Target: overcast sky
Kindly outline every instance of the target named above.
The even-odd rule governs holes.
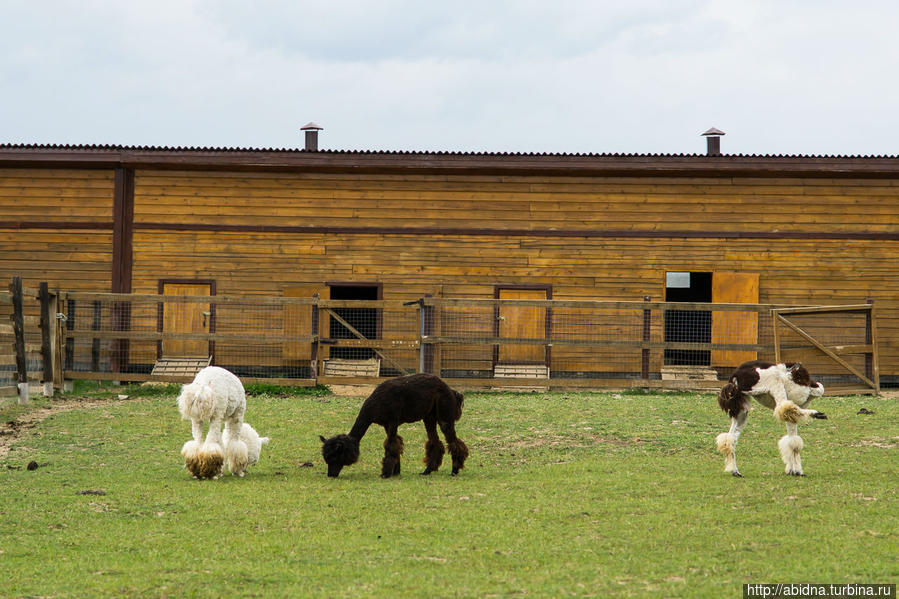
[[[899,155],[899,1],[521,0],[511,1],[345,0],[0,0],[0,143],[43,143],[276,148],[302,147],[300,127],[310,121],[320,124],[322,149],[606,153],[703,153],[706,145],[700,134],[713,126],[725,131],[722,152],[752,154]]]

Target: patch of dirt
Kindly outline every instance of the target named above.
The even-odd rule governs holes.
[[[34,428],[43,420],[53,415],[75,409],[88,409],[111,405],[120,402],[104,398],[93,399],[89,398],[67,398],[56,401],[48,407],[32,410],[20,415],[14,420],[0,422],[0,460],[5,459],[12,445],[28,431]]]
[[[375,385],[329,385],[328,388],[333,395],[351,397],[367,397],[375,390]]]

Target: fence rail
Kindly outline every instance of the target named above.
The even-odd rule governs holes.
[[[229,369],[248,382],[294,385],[374,383],[396,375],[420,371],[435,373],[461,387],[587,388],[592,387],[718,388],[737,364],[749,359],[775,360],[798,355],[818,379],[846,390],[880,389],[874,305],[800,307],[757,304],[726,304],[632,301],[424,298],[413,300],[331,300],[312,295],[305,297],[127,294],[71,292],[51,293],[43,283],[38,289],[13,290],[0,294],[0,315],[12,307],[12,325],[0,325],[0,388],[5,374],[13,373],[16,384],[29,377],[60,385],[64,379],[187,382],[192,377],[163,367],[174,360],[202,358]]]

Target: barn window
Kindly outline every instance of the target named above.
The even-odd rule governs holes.
[[[335,318],[329,318],[329,337],[333,339],[358,339],[359,335],[350,330],[347,325],[367,339],[380,339],[380,312],[379,308],[352,307],[350,308],[335,308],[334,311],[346,324]],[[362,300],[375,301],[380,299],[381,291],[380,285],[374,284],[329,284],[330,300]],[[331,347],[330,357],[336,359],[352,359],[365,360],[376,356],[372,348]]]
[[[665,310],[665,343],[710,343],[712,335],[712,312],[701,311]],[[708,303],[712,301],[712,272],[667,272],[666,277],[666,285],[665,302]],[[678,349],[666,349],[664,353],[665,365],[687,365],[708,366],[710,362],[710,350]]]

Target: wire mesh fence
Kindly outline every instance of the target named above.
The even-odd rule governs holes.
[[[577,379],[598,381],[662,380],[668,367],[695,367],[713,380],[748,359],[773,359],[774,349],[770,318],[758,318],[770,311],[770,306],[715,304],[689,304],[650,302],[618,302],[514,300],[468,300],[434,299],[425,301],[433,326],[424,343],[436,345],[434,371],[449,378],[491,378],[521,374],[520,378]]]
[[[411,302],[376,300],[327,300],[316,297],[100,294],[74,292],[60,294],[61,360],[66,378],[95,378],[126,381],[155,380],[177,382],[189,380],[198,367],[209,363],[228,368],[246,381],[296,385],[372,382],[388,377],[422,371],[475,386],[497,386],[534,383],[557,387],[621,386],[714,387],[744,360],[800,360],[822,381],[859,382],[876,389],[878,364],[871,306],[799,309],[750,304],[426,298]]]

